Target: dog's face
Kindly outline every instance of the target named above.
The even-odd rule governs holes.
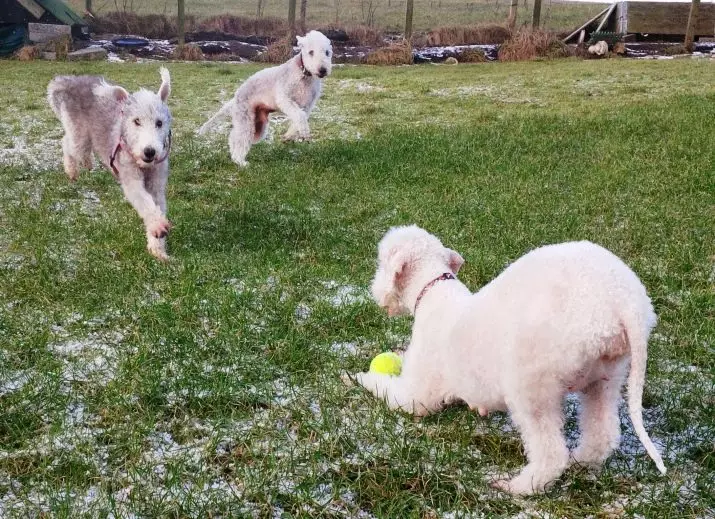
[[[309,31],[304,37],[297,36],[297,40],[303,62],[303,66],[309,73],[318,77],[323,78],[330,74],[332,66],[332,46],[330,41],[325,35],[318,31]]]
[[[140,168],[150,168],[155,162],[164,160],[169,150],[169,137],[172,120],[170,112],[166,102],[170,93],[170,76],[168,70],[161,68],[162,83],[157,93],[142,89],[130,95],[123,87],[104,84],[94,91],[99,95],[110,95],[122,103],[121,130],[122,146],[128,150]]]
[[[371,288],[372,296],[378,305],[387,310],[389,317],[409,313],[414,309],[407,306],[402,296],[411,283],[419,282],[422,272],[442,274],[446,268],[456,275],[464,261],[458,253],[443,246],[439,239],[413,224],[412,226],[395,227],[389,230],[378,245],[378,264]]]

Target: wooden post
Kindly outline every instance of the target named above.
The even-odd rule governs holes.
[[[259,18],[263,16],[263,1],[261,0],[257,0],[257,7],[256,16],[259,17]]]
[[[508,28],[513,31],[515,27],[516,23],[518,4],[518,0],[511,0],[510,8],[507,23]]]
[[[406,14],[405,25],[405,33],[404,37],[408,42],[411,41],[413,21],[414,0],[407,0]]]
[[[536,30],[540,27],[541,4],[541,0],[534,0],[533,14],[532,21],[532,30]]]
[[[306,32],[306,20],[307,4],[307,0],[301,0],[300,3],[300,28],[302,33],[305,34]]]
[[[91,14],[92,12],[92,0],[85,0],[85,10]]]
[[[687,51],[692,53],[694,46],[694,40],[695,26],[696,26],[699,13],[700,0],[692,0],[686,31],[684,44]]]
[[[296,34],[296,0],[289,0],[289,10],[288,14],[289,32],[288,37],[291,48],[293,46]]]
[[[185,44],[185,9],[184,5],[186,0],[177,0],[178,2],[177,8],[178,26],[178,46],[181,47]]]

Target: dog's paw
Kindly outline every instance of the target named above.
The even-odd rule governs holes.
[[[516,496],[527,496],[544,491],[544,486],[534,486],[533,482],[530,479],[517,476],[509,480],[504,479],[493,481],[491,484],[492,488]]]
[[[159,217],[150,224],[147,228],[148,233],[152,236],[156,238],[163,238],[167,236],[172,226],[170,221],[163,217]]]
[[[169,262],[170,258],[162,246],[156,246],[148,245],[148,251],[153,257],[162,262]]]
[[[341,380],[346,386],[350,387],[355,386],[354,378],[353,377],[350,373],[346,372],[342,372],[340,376]]]

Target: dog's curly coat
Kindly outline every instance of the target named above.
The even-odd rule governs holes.
[[[619,403],[622,387],[628,374],[628,410],[637,435],[662,474],[666,470],[660,456],[644,429],[642,417],[642,394],[646,369],[648,337],[657,320],[644,286],[630,268],[608,250],[587,241],[565,243],[538,248],[521,257],[475,294],[447,273],[456,275],[464,261],[460,255],[444,246],[437,238],[416,226],[392,228],[379,244],[378,268],[372,285],[373,298],[392,315],[407,313],[415,314],[411,342],[404,356],[401,376],[395,377],[369,372],[355,375],[354,379],[392,407],[421,415],[439,410],[445,403],[460,400],[484,414],[489,410],[507,410],[521,433],[529,463],[511,480],[496,481],[493,486],[518,495],[538,492],[561,475],[569,463],[569,453],[562,430],[564,421],[562,406],[566,393],[578,393],[582,403],[580,417],[581,441],[571,457],[576,463],[599,466],[620,443]]]
[[[161,260],[167,260],[165,238],[172,226],[167,218],[166,189],[169,174],[168,155],[170,150],[172,118],[166,102],[171,90],[169,71],[161,67],[162,83],[156,93],[143,89],[131,94],[120,86],[109,84],[100,76],[57,76],[49,83],[47,91],[49,105],[64,127],[65,134],[62,140],[65,172],[72,182],[77,179],[80,166],[91,169],[93,152],[102,162],[117,178],[127,199],[144,221],[149,253]]]

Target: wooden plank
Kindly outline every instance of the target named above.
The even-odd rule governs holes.
[[[630,2],[625,2],[627,6],[627,29],[629,33],[672,35],[685,35],[690,9],[690,3]],[[715,4],[701,4],[697,23],[694,28],[694,36],[712,36],[715,30]]]
[[[41,18],[45,12],[44,8],[33,0],[17,0],[18,3],[29,12],[37,19]]]
[[[51,24],[29,23],[28,26],[29,40],[34,43],[39,43],[54,40],[63,35],[71,35],[71,28],[69,25],[57,24]]]
[[[606,14],[604,16],[599,25],[597,26],[596,31],[597,32],[601,31],[605,24],[608,20],[612,14],[616,7],[616,3],[614,2],[608,10]]]
[[[561,41],[564,43],[566,43],[572,38],[591,24],[597,20],[601,16],[605,14],[609,9],[609,7],[607,7],[591,19],[586,22]]]
[[[616,32],[620,34],[628,34],[628,6],[627,2],[619,2],[617,8],[617,12],[616,16],[617,20],[616,27]]]

